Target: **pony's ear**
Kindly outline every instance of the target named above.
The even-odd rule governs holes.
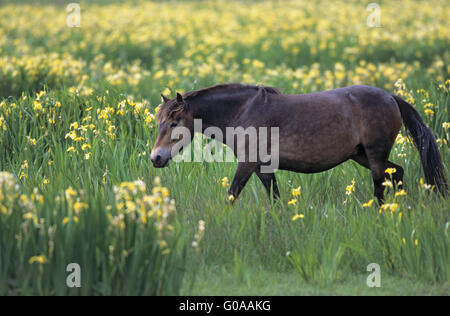
[[[170,99],[166,97],[162,94],[161,95],[162,99],[164,103],[168,102]]]
[[[176,99],[177,97],[177,102],[179,105],[183,105],[184,101],[183,103],[183,98],[181,94],[177,92],[177,96]]]
[[[189,110],[188,105],[184,100],[181,94],[177,92],[177,96],[176,97],[177,103],[184,111],[188,111]]]

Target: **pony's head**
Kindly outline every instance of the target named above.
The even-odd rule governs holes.
[[[181,94],[177,93],[177,97],[174,99],[169,99],[162,95],[163,103],[157,115],[157,119],[159,123],[159,129],[157,138],[150,157],[154,167],[161,168],[168,166],[170,159],[174,157],[182,148],[184,146],[190,143],[193,137],[194,123],[192,112]]]

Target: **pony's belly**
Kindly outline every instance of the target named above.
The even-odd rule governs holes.
[[[357,154],[357,144],[352,142],[339,142],[341,145],[336,146],[337,142],[329,144],[325,143],[318,144],[315,146],[309,146],[305,145],[300,148],[293,146],[288,149],[281,145],[279,161],[279,169],[305,173],[315,173],[328,170],[346,161],[353,155]]]
[[[347,158],[342,160],[334,162],[320,162],[314,163],[295,160],[280,160],[279,169],[282,170],[297,172],[302,173],[316,173],[325,171],[330,169],[342,163],[349,159]]]

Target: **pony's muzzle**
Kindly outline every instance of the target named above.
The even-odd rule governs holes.
[[[152,151],[150,158],[154,167],[157,168],[162,168],[168,166],[170,158],[170,150],[167,148],[157,148],[156,150]]]

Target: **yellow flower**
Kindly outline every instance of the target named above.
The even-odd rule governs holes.
[[[77,193],[71,186],[67,189],[66,189],[65,193],[67,198],[70,199],[68,198],[73,197],[77,195]]]
[[[50,183],[50,180],[45,178],[44,180],[43,178],[43,184],[46,185]]]
[[[79,125],[78,126],[78,122],[73,122],[75,123],[71,123],[69,128],[72,129],[78,129]]]
[[[418,246],[418,241],[417,238],[414,242],[415,246]]]
[[[393,185],[391,181],[387,179],[385,179],[385,181],[381,184],[384,186],[389,187],[393,187]]]
[[[351,185],[347,185],[346,188],[346,195],[351,195],[355,190],[355,183],[356,183],[354,179],[353,179],[351,183]]]
[[[34,218],[34,214],[31,212],[27,212],[29,213],[25,213],[23,216],[23,217],[25,220],[29,220]]]
[[[258,69],[260,69],[264,67],[266,65],[263,62],[255,59],[254,61],[253,59],[252,66]]]
[[[299,219],[303,219],[305,217],[304,214],[297,214],[292,217],[292,221],[295,221]]]
[[[391,175],[397,172],[396,168],[388,168],[385,170],[385,174],[386,173],[390,175]]]
[[[91,147],[91,145],[90,145],[86,143],[82,145],[82,150],[85,151],[86,149],[90,149]]]
[[[398,208],[399,204],[397,203],[386,203],[381,206],[381,209],[385,210],[388,209],[393,213]]]
[[[41,103],[37,101],[33,101],[33,109],[36,111],[41,111],[42,109],[42,105]]]
[[[161,95],[162,94],[167,97],[171,94],[171,90],[167,87],[162,91]]]
[[[299,187],[292,189],[292,196],[296,197],[299,196],[300,196],[301,192],[301,188],[299,185]]]
[[[26,170],[26,168],[27,170],[29,166],[28,161],[29,160],[24,160],[23,164],[22,164],[21,168]]]
[[[85,203],[77,202],[75,204],[74,202],[73,208],[75,211],[77,213],[82,210],[87,208],[89,206]]]
[[[67,151],[68,152],[70,153],[75,151],[75,148],[72,146],[68,148]]]
[[[407,137],[405,137],[400,133],[399,133],[396,138],[395,143],[400,144],[402,144],[406,142],[407,141]]]
[[[7,128],[4,117],[2,116],[4,115],[0,116],[0,128],[2,128],[5,132],[7,129]]]
[[[429,190],[433,188],[433,186],[429,184],[425,183],[424,182],[423,177],[422,179],[421,177],[419,182],[421,186],[427,190]]]
[[[76,132],[77,131],[71,131],[65,135],[65,139],[70,138],[73,140],[77,137]]]
[[[48,262],[47,258],[43,255],[39,255],[41,256],[34,256],[29,259],[29,263],[31,264],[36,263],[40,264],[44,264]]]
[[[372,199],[366,203],[363,204],[363,207],[371,207],[372,203],[373,205],[374,200]]]
[[[434,111],[431,109],[427,108],[426,110],[425,108],[424,114],[425,112],[426,116],[430,116],[434,115]]]
[[[166,187],[162,187],[161,190],[162,197],[164,198],[169,196],[169,191]]]
[[[295,199],[290,200],[288,203],[288,205],[295,205],[296,204],[298,200],[294,198]]]
[[[46,95],[46,91],[43,90],[38,93],[36,93],[36,99],[39,100],[40,100],[41,97],[45,95]]]
[[[130,211],[132,211],[136,210],[136,204],[132,201],[126,201],[125,204],[126,209]]]
[[[149,124],[150,123],[153,121],[153,117],[151,115],[147,115],[145,119],[145,123]]]
[[[403,189],[395,193],[395,197],[400,196],[405,196],[406,195],[406,191]]]
[[[399,205],[398,203],[392,203],[390,206],[390,210],[393,212],[395,212],[396,208],[397,209]]]
[[[447,144],[448,143],[446,139],[437,138],[436,141],[438,144],[442,144],[440,143]]]
[[[63,224],[64,225],[68,223],[69,222],[69,218],[67,217],[65,217],[62,222]]]
[[[163,77],[164,75],[164,70],[161,70],[157,71],[154,75],[154,79],[157,80]]]
[[[223,187],[228,187],[229,185],[229,179],[227,177],[223,177],[225,178],[222,178],[221,182]]]
[[[170,250],[168,247],[167,249],[165,249],[162,251],[162,255],[166,255],[170,254]]]
[[[27,140],[29,145],[31,146],[35,146],[36,144],[36,139],[33,138],[29,136],[27,136]]]
[[[24,177],[26,179],[28,177],[27,174],[22,171],[19,177],[19,178],[21,181]]]

